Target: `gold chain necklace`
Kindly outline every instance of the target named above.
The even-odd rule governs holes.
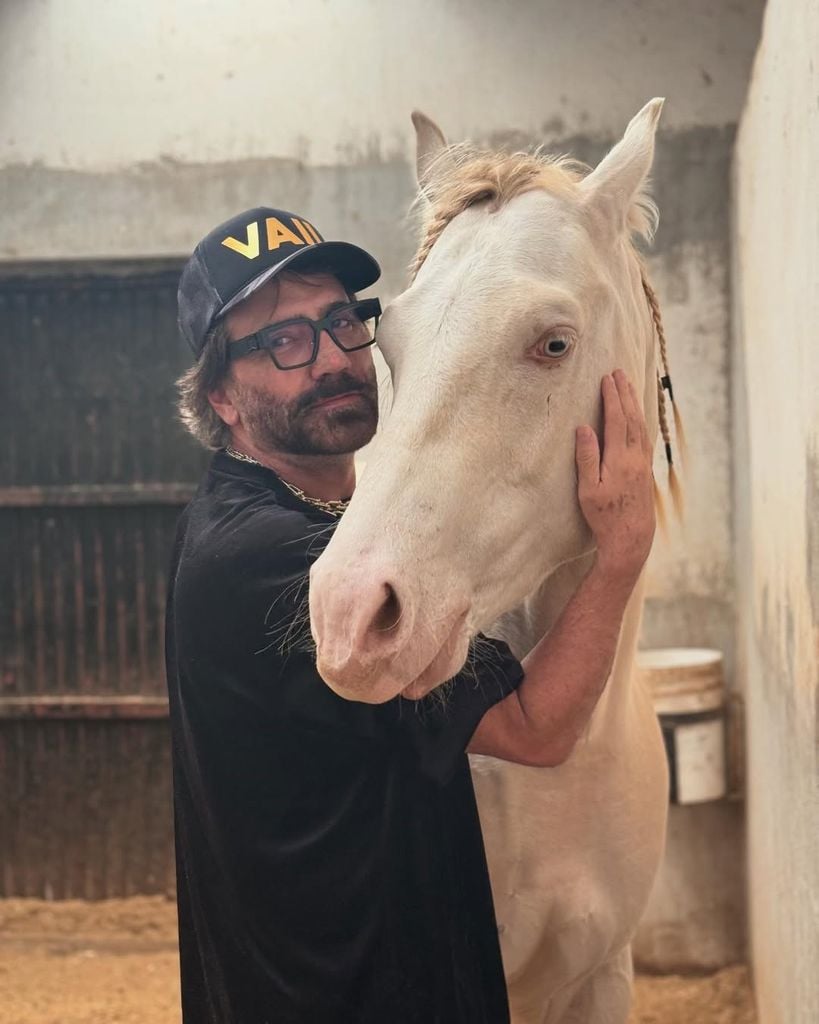
[[[339,500],[335,499],[325,500],[311,497],[298,487],[283,479],[277,472],[276,474],[279,480],[295,497],[308,504],[336,517],[340,517],[348,506],[350,500]],[[226,446],[224,450],[226,454],[239,461],[259,466],[263,465],[256,459],[235,449],[231,446]]]

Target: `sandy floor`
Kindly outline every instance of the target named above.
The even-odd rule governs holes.
[[[30,900],[0,900],[0,1002],[3,1024],[179,1024],[179,1004],[174,905],[163,898],[137,898],[93,903],[78,901],[52,903]],[[734,967],[705,978],[638,978],[632,1024],[755,1024],[746,968]]]

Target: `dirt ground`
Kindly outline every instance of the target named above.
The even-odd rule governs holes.
[[[2,1024],[179,1024],[179,993],[174,904],[164,898],[137,898],[91,903],[76,900],[57,903],[33,900],[0,900],[0,1001]],[[733,967],[703,978],[638,977],[631,1024],[756,1024],[746,967]]]

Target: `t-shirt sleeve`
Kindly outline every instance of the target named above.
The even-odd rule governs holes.
[[[295,513],[275,507],[246,511],[233,522],[228,521],[200,538],[187,579],[186,610],[198,607],[199,643],[246,666],[256,660],[267,669],[274,666],[290,651],[309,648],[308,576],[312,550],[317,558],[326,541],[309,521]]]
[[[188,573],[185,591],[178,596],[188,633],[195,632],[190,649],[205,655],[211,666],[205,677],[213,703],[233,713],[243,707],[261,721],[320,731],[328,736],[379,744],[401,743],[406,755],[417,760],[423,773],[444,783],[462,759],[472,734],[488,709],[511,693],[522,681],[523,669],[504,642],[479,636],[472,645],[467,665],[458,675],[419,702],[398,697],[384,706],[347,701],[332,692],[317,672],[309,621],[308,569],[330,540],[334,523],[324,527],[293,511],[267,506],[254,511],[245,509],[235,520],[221,522],[211,535],[200,534],[197,571]]]
[[[486,711],[513,692],[523,680],[524,670],[505,642],[480,635],[473,642],[466,666],[458,675],[418,702],[399,700],[404,725],[425,774],[443,783],[449,779],[463,756],[474,732]]]
[[[196,672],[199,683],[197,699],[209,702],[213,713],[222,712],[236,717],[251,715],[258,728],[294,726],[331,735],[388,743],[388,737],[381,738],[377,707],[345,701],[330,690],[317,672],[309,619],[308,590],[309,568],[329,541],[334,524],[318,523],[296,512],[278,507],[263,506],[219,523],[214,531],[200,533],[197,550],[192,553],[184,587],[178,589],[177,600],[182,658],[187,650],[208,662]]]

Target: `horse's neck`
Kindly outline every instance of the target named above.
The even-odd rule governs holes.
[[[521,660],[542,637],[549,632],[590,568],[594,558],[592,553],[558,567],[521,606],[501,617],[489,632],[507,642],[515,655]],[[591,727],[592,733],[604,726],[607,733],[625,720],[632,691],[630,683],[633,663],[639,636],[643,599],[643,578],[642,575],[628,603],[623,620],[616,655],[607,685],[594,714]]]

